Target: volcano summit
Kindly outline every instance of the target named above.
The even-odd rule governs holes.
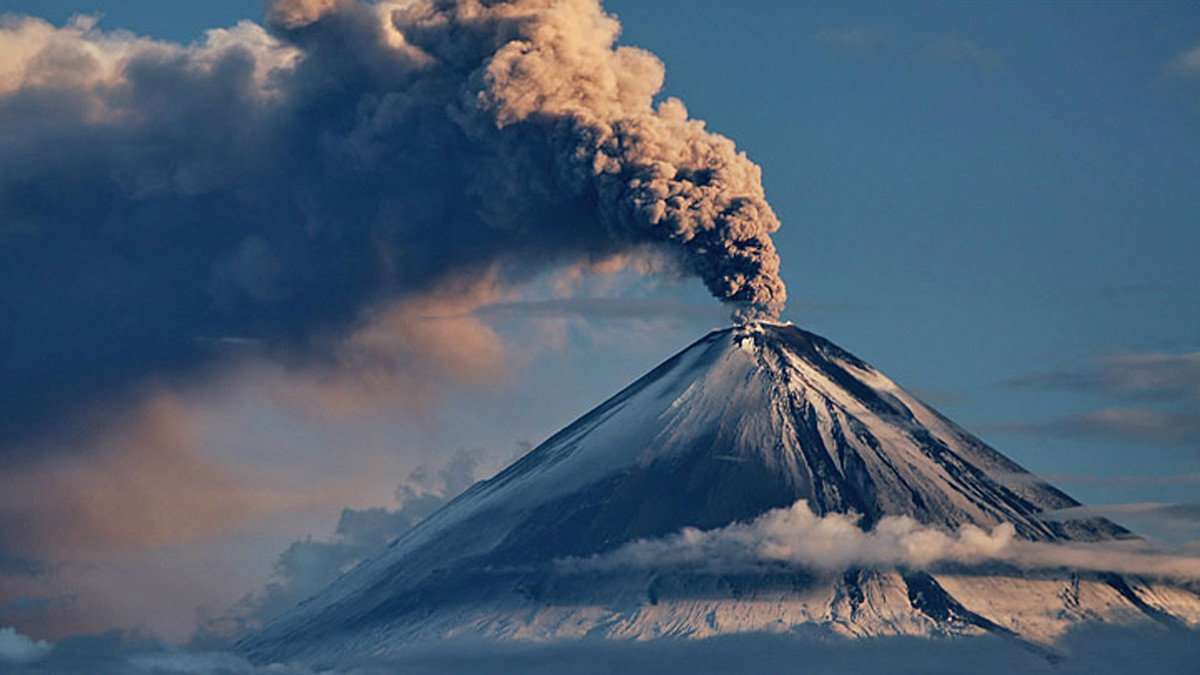
[[[355,655],[381,655],[418,641],[451,637],[539,640],[587,636],[615,638],[698,637],[750,631],[787,631],[805,627],[851,636],[995,634],[1046,645],[1072,625],[1084,621],[1123,623],[1150,622],[1175,627],[1200,623],[1200,594],[1187,582],[1148,579],[1093,567],[1086,571],[1051,562],[1032,567],[963,553],[917,565],[896,554],[894,564],[882,564],[878,555],[838,570],[809,565],[756,542],[756,526],[786,523],[790,512],[817,529],[797,535],[798,545],[820,546],[822,533],[849,522],[876,538],[882,530],[938,540],[951,538],[960,549],[1005,534],[1020,545],[1034,547],[1125,546],[1134,535],[1105,519],[1057,520],[1047,513],[1080,505],[931,409],[864,362],[824,339],[788,324],[759,322],[712,332],[561,431],[489,480],[478,483],[387,548],[242,643],[244,652],[262,661],[301,659],[320,664]],[[724,532],[766,555],[762,565],[723,567],[717,557]],[[679,563],[675,547],[718,542]],[[891,540],[872,539],[889,561]]]

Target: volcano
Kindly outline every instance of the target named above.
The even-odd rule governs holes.
[[[329,665],[349,656],[382,655],[422,641],[455,637],[538,640],[591,636],[628,639],[691,638],[750,631],[826,630],[846,636],[999,634],[1043,646],[1082,620],[1179,626],[1200,623],[1200,595],[1190,586],[1110,574],[1006,568],[921,570],[855,568],[833,573],[786,567],[744,572],[642,568],[565,571],[556,561],[602,556],[632,542],[743,523],[804,500],[816,515],[856,513],[864,530],[890,516],[904,516],[941,531],[1010,524],[1019,539],[1038,542],[1106,542],[1134,537],[1107,519],[1057,520],[1044,515],[1080,504],[1016,464],[911,395],[871,366],[828,341],[789,324],[758,322],[711,332],[573,423],[495,476],[476,485],[318,594],[240,643],[243,652],[260,661],[302,660]]]

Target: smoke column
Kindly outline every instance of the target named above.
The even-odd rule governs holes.
[[[310,361],[387,304],[461,288],[511,287],[547,269],[590,264],[649,247],[698,278],[739,317],[778,316],[786,296],[771,235],[780,225],[764,196],[759,169],[728,139],[708,131],[676,98],[654,102],[665,77],[661,62],[645,50],[615,45],[620,26],[595,0],[428,0],[368,3],[357,0],[280,0],[268,7],[266,28],[247,22],[210,32],[194,45],[177,45],[104,30],[85,17],[58,28],[38,20],[9,17],[0,22],[0,238],[1,330],[0,449],[63,416],[151,379],[185,380],[222,359],[215,342],[252,341],[282,359]]]

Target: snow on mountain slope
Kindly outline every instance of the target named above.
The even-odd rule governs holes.
[[[345,653],[377,653],[416,640],[467,634],[500,638],[537,639],[583,635],[642,638],[673,634],[700,637],[727,631],[780,630],[811,623],[848,635],[1008,632],[1035,640],[1049,639],[1080,618],[1159,620],[1146,597],[1168,597],[1162,613],[1184,623],[1200,621],[1200,599],[1191,588],[1147,585],[1133,591],[1118,578],[1060,576],[1044,583],[1077,591],[1051,594],[1011,568],[995,575],[936,576],[922,572],[854,571],[831,576],[796,570],[736,574],[639,570],[562,574],[553,562],[607,553],[634,540],[663,537],[687,528],[716,529],[806,500],[817,515],[856,512],[867,529],[886,516],[904,516],[943,530],[1010,523],[1020,539],[1045,542],[1104,541],[1130,536],[1108,520],[1042,521],[1039,513],[1078,505],[925,405],[870,366],[820,337],[790,325],[761,322],[712,332],[554,436],[490,480],[480,482],[389,547],[242,644],[248,654],[264,660],[300,656],[321,661]],[[954,598],[970,598],[972,609]]]

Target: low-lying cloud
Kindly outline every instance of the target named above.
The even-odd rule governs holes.
[[[272,578],[264,588],[243,598],[237,605],[202,625],[197,640],[222,642],[256,629],[317,593],[359,563],[378,554],[394,539],[403,534],[495,469],[481,451],[460,450],[450,455],[439,467],[424,465],[414,469],[395,492],[396,508],[343,509],[333,537],[317,539],[309,538],[292,543],[275,561]]]
[[[333,669],[319,671],[332,675],[439,674],[605,675],[615,672],[637,674],[735,675],[747,672],[800,673],[807,675],[838,675],[875,672],[950,675],[968,672],[984,675],[1009,675],[1013,672],[1050,675],[1080,675],[1115,674],[1171,675],[1192,671],[1200,655],[1200,637],[1194,631],[1085,625],[1068,632],[1054,647],[1059,658],[1050,659],[1012,641],[992,636],[934,640],[908,637],[850,639],[822,634],[744,634],[697,640],[666,639],[640,642],[583,639],[550,643],[491,643],[454,640],[412,649],[388,659],[353,658]],[[300,664],[274,664],[257,666],[230,652],[176,649],[135,635],[110,634],[61,640],[32,661],[0,661],[7,674],[30,675],[51,672],[60,675],[211,675],[312,675],[314,671]]]
[[[926,569],[948,564],[969,565],[1000,563],[1028,569],[1067,569],[1131,574],[1185,580],[1200,579],[1200,558],[1155,550],[1140,542],[1121,542],[1053,544],[1019,539],[1010,523],[1001,523],[989,531],[968,524],[951,533],[921,524],[908,517],[886,516],[870,530],[860,530],[857,515],[833,513],[818,517],[803,499],[789,508],[772,510],[749,522],[708,530],[687,528],[672,536],[634,541],[611,552],[587,558],[574,558],[557,561],[564,570],[608,570],[626,568],[690,567],[713,571],[749,570],[778,564],[834,572],[856,567]]]
[[[50,643],[40,640],[35,640],[19,633],[11,627],[0,628],[0,664],[9,663],[21,664],[39,661],[50,651],[51,647]]]

